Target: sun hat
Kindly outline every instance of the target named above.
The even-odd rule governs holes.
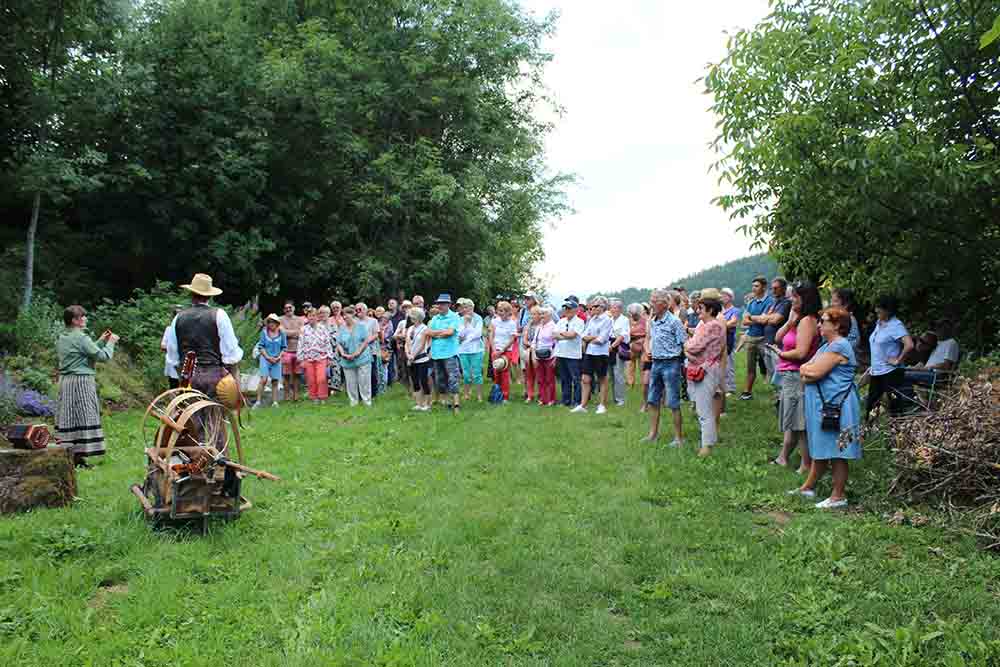
[[[449,293],[441,293],[437,298],[434,303],[436,304],[443,303],[451,304],[452,300]]]
[[[494,371],[504,371],[508,366],[508,361],[506,357],[500,356],[493,360],[492,364]]]
[[[280,324],[281,322],[280,318],[274,313],[270,313],[265,319],[265,323],[272,320]]]
[[[190,283],[181,285],[182,288],[199,295],[208,297],[222,294],[222,290],[213,286],[213,282],[211,276],[201,273],[197,273],[193,277]]]
[[[721,294],[719,290],[715,288],[706,288],[701,290],[700,295],[701,300],[708,300],[721,301]]]

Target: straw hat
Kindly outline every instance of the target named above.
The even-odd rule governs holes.
[[[181,285],[181,287],[199,295],[209,297],[222,294],[222,290],[213,286],[213,282],[211,276],[202,273],[198,273],[192,278],[191,283]]]
[[[265,319],[265,323],[269,321],[274,321],[280,325],[281,321],[277,314],[273,313],[270,313]]]
[[[721,301],[721,293],[718,289],[714,288],[705,288],[700,291],[700,299],[705,300]]]
[[[508,361],[506,358],[501,356],[494,359],[492,363],[493,369],[496,371],[504,371],[508,366]]]

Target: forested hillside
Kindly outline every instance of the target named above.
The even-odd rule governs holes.
[[[660,287],[684,286],[690,291],[706,287],[731,287],[739,299],[740,295],[750,290],[750,283],[755,276],[763,275],[769,278],[774,277],[778,272],[777,262],[766,253],[760,253],[712,267],[666,283]],[[611,297],[621,298],[625,303],[642,302],[648,301],[649,295],[653,286],[641,288],[631,287],[617,292],[609,293]]]
[[[35,281],[63,303],[121,299],[160,280],[183,281],[197,270],[209,272],[226,289],[222,300],[239,303],[254,296],[369,297],[443,287],[471,296],[529,289],[531,268],[542,255],[540,222],[561,207],[560,179],[545,174],[541,143],[548,129],[534,111],[544,100],[539,68],[550,58],[539,45],[554,23],[537,19],[506,0],[344,1],[278,2],[271,0],[84,0],[68,3],[15,0],[0,7],[0,111],[1,307],[17,307],[32,249]]]

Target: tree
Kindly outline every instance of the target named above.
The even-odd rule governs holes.
[[[776,1],[764,22],[730,37],[728,56],[710,68],[705,80],[720,121],[718,168],[731,191],[717,201],[769,248],[788,273],[855,288],[864,299],[889,290],[904,297],[910,319],[920,321],[947,315],[960,321],[966,340],[981,346],[997,340],[1000,237],[995,190],[1000,174],[997,148],[1000,101],[997,43],[980,51],[980,37],[994,19],[987,4],[926,0],[812,0],[805,2]]]

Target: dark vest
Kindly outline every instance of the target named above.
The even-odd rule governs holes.
[[[194,351],[196,355],[198,368],[217,367],[222,365],[220,341],[216,319],[216,309],[205,305],[195,305],[179,313],[175,326],[181,363],[188,351]]]

